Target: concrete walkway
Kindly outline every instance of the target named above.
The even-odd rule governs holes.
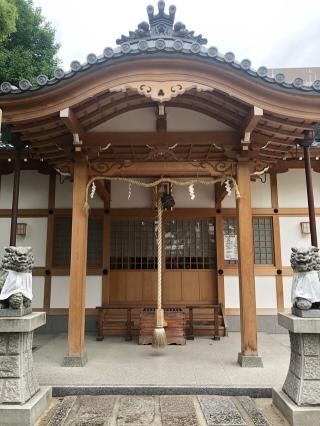
[[[66,333],[55,336],[37,335],[34,340],[34,345],[40,346],[34,353],[35,370],[38,376],[40,384],[58,386],[69,385],[150,386],[181,386],[200,387],[204,386],[233,387],[248,387],[269,388],[282,386],[288,370],[290,353],[288,335],[259,333],[258,337],[259,347],[259,352],[263,360],[264,368],[241,368],[237,363],[237,357],[240,347],[240,333],[230,333],[229,337],[225,337],[218,341],[214,341],[206,337],[188,341],[185,346],[169,346],[164,350],[155,350],[150,346],[138,345],[136,341],[125,343],[124,338],[108,337],[102,342],[96,342],[95,335],[89,333],[86,337],[86,348],[88,355],[88,363],[82,368],[62,367],[61,364],[67,348]]]

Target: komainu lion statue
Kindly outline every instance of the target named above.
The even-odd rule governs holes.
[[[5,248],[0,271],[0,309],[16,309],[27,308],[31,306],[32,294],[32,268],[34,263],[34,259],[31,247],[15,247],[11,246]]]
[[[292,294],[292,302],[294,306],[301,310],[318,309],[320,308],[320,282],[319,278],[320,264],[319,249],[314,246],[306,248],[297,248],[295,247],[291,249],[292,251],[290,260],[293,271]]]

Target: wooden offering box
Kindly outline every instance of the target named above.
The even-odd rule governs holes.
[[[186,342],[184,330],[185,324],[185,315],[184,311],[180,308],[165,308],[164,313],[165,321],[167,322],[167,326],[165,328],[167,339],[167,343],[170,344],[185,345]],[[140,319],[140,327],[139,344],[152,344],[152,339],[153,332],[155,325],[155,308],[145,308],[141,310]]]

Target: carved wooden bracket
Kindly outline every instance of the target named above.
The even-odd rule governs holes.
[[[117,86],[110,89],[110,92],[124,92],[128,89],[136,90],[140,94],[152,99],[153,100],[161,103],[167,101],[169,101],[173,98],[183,94],[188,90],[195,89],[199,92],[204,91],[212,91],[213,89],[205,85],[187,81],[167,81],[163,82],[159,81],[139,81],[135,82],[127,83],[126,84]]]

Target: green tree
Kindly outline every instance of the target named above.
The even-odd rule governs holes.
[[[17,85],[21,79],[26,79],[33,83],[39,74],[45,74],[49,77],[52,77],[54,69],[59,63],[56,54],[60,46],[55,41],[55,31],[52,27],[41,14],[41,9],[34,6],[31,0],[6,0],[10,5],[15,7],[18,15],[16,21],[16,31],[11,32],[0,45],[0,82],[8,81],[14,85]]]
[[[0,0],[0,42],[3,42],[9,35],[15,31],[16,31],[16,24],[17,16],[18,16],[16,7],[12,4],[10,3],[6,0]]]

